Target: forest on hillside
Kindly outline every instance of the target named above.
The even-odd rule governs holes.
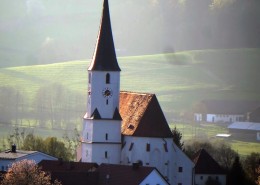
[[[110,11],[117,56],[139,55],[157,53],[164,53],[187,50],[230,48],[260,48],[260,0],[166,0],[162,1],[158,0],[130,0],[126,1],[116,0],[110,0]],[[80,59],[87,59],[91,58],[94,50],[100,19],[102,8],[102,1],[86,0],[57,0],[53,1],[47,0],[2,0],[0,8],[0,67],[26,65],[43,64]]]

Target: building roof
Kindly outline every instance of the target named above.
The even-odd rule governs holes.
[[[120,71],[120,68],[117,61],[114,44],[111,26],[110,16],[109,9],[108,0],[104,0],[103,7],[103,11],[100,26],[100,28],[95,49],[92,61],[88,69],[88,70],[99,71]]]
[[[253,110],[259,106],[260,104],[260,102],[254,101],[236,101],[218,100],[202,100],[201,102],[204,106],[205,104],[206,111],[207,113],[218,114],[244,114]]]
[[[215,160],[207,153],[205,149],[200,149],[193,157],[192,159],[195,165],[195,174],[225,174],[225,172]]]
[[[93,185],[97,184],[98,180],[98,174],[96,170],[97,170],[98,166],[96,163],[92,163],[74,162],[66,162],[61,160],[57,161],[54,161],[44,160],[39,163],[39,165],[42,169],[44,171],[51,173],[51,176],[52,180],[56,180],[60,181],[63,185],[73,185],[71,184],[80,185]]]
[[[36,151],[28,151],[20,150],[16,150],[16,152],[12,152],[11,150],[5,150],[7,151],[0,152],[0,159],[13,160],[15,160],[19,158],[27,156],[32,154],[39,153]]]
[[[120,184],[129,185],[139,185],[149,174],[155,170],[163,177],[156,168],[152,167],[146,167],[138,165],[128,166],[129,165],[102,164],[99,166],[95,163],[72,162],[58,161],[54,161],[43,160],[39,164],[43,171],[51,173],[52,180],[58,179],[64,185],[69,185],[73,184],[82,185],[102,185],[107,183],[115,185],[122,185]]]
[[[143,137],[154,137],[169,138],[173,137],[171,131],[157,99],[156,95],[147,93],[141,93],[121,91],[120,94],[120,115],[122,116],[123,122],[122,120],[121,132],[123,135]]]
[[[61,160],[55,160],[57,161],[51,160],[43,160],[39,163],[39,167],[40,165],[44,171],[49,171],[54,172],[52,171],[59,172],[64,172],[69,171],[67,172],[78,171],[76,172],[83,171],[93,171],[98,167],[97,163],[90,163],[78,162],[64,161],[60,159]]]
[[[228,127],[228,129],[234,129],[247,130],[260,131],[260,123],[250,122],[235,122],[231,124]]]
[[[105,164],[101,164],[99,168],[98,167],[99,175],[99,185],[107,184],[120,185],[124,184],[125,185],[139,185],[153,170],[157,169],[153,167],[149,167],[137,166],[137,167],[125,165]]]

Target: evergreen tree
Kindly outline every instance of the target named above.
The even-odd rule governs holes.
[[[182,142],[182,134],[176,127],[176,125],[172,131],[173,137],[173,142],[182,150],[184,150],[184,142]]]

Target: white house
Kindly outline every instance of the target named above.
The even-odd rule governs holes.
[[[194,155],[193,160],[195,164],[195,185],[205,185],[208,180],[213,180],[218,181],[220,185],[226,185],[226,176],[225,172],[219,165],[204,149],[201,149]]]
[[[104,0],[103,11],[100,28],[94,55],[88,70],[88,95],[87,110],[84,118],[80,153],[79,158],[82,162],[95,162],[99,164],[106,163],[112,164],[131,165],[137,162],[147,167],[156,167],[169,183],[173,185],[189,185],[193,184],[193,170],[194,164],[173,142],[173,136],[156,97],[155,94],[130,92],[120,91],[120,68],[117,61],[112,33],[109,13],[108,0]]]
[[[54,157],[41,152],[35,151],[30,151],[16,150],[16,146],[14,145],[12,145],[12,149],[10,150],[4,151],[0,153],[0,163],[1,171],[7,171],[8,169],[12,164],[12,163],[26,159],[29,160],[34,160],[37,164],[43,160],[58,160],[58,159]]]
[[[199,122],[203,121],[208,122],[216,123],[220,122],[225,123],[230,123],[247,120],[246,119],[246,113],[254,109],[259,106],[259,102],[251,101],[234,101],[214,100],[202,100],[201,102],[197,104],[196,108],[192,111],[194,111],[194,121]]]

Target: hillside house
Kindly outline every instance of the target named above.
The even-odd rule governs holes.
[[[226,176],[225,172],[213,158],[207,153],[205,149],[200,149],[193,157],[193,161],[195,164],[195,185],[205,185],[208,180],[214,180],[218,181],[221,185],[226,185]]]
[[[245,121],[247,117],[246,116],[247,112],[248,112],[254,109],[259,106],[259,102],[247,101],[238,101],[206,100],[202,100],[194,109],[194,121],[199,122],[221,123],[231,123],[241,121]]]
[[[145,167],[159,170],[153,170],[152,174],[160,173],[171,185],[189,185],[193,183],[193,171],[194,163],[173,143],[173,136],[157,99],[155,95],[150,93],[143,93],[120,91],[120,74],[121,70],[118,64],[113,39],[109,11],[108,0],[104,0],[102,17],[96,46],[93,58],[88,69],[88,91],[87,95],[88,99],[87,106],[87,110],[83,120],[83,128],[82,133],[81,148],[78,154],[78,160],[84,162],[101,164],[126,165],[130,166],[138,161]]]
[[[245,141],[260,141],[260,123],[250,122],[234,122],[228,126],[229,133],[231,134],[233,138],[238,138]]]
[[[8,169],[12,164],[12,163],[26,159],[29,160],[34,160],[36,163],[37,165],[40,161],[45,160],[58,160],[58,159],[54,157],[41,152],[35,151],[30,151],[18,150],[16,149],[16,145],[12,145],[12,149],[1,152],[0,153],[0,163],[1,171],[7,171]]]

